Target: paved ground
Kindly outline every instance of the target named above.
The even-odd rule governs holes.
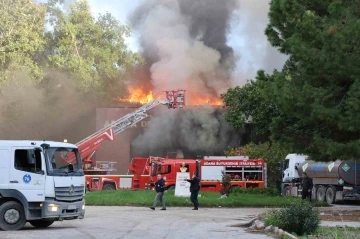
[[[205,239],[218,238],[267,239],[274,237],[258,234],[253,234],[245,232],[243,228],[231,226],[248,220],[265,210],[263,209],[238,209],[228,209],[222,208],[202,209],[198,211],[192,211],[191,208],[170,208],[166,211],[157,210],[153,211],[147,208],[131,207],[87,207],[85,219],[72,221],[56,222],[47,229],[34,229],[31,225],[27,225],[23,230],[11,232],[0,231],[0,239],[32,239],[39,238],[62,239],[112,239],[129,238],[164,239],[169,238],[173,239],[180,238],[182,239],[187,238]]]

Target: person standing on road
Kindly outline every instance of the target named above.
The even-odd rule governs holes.
[[[312,179],[308,177],[306,173],[304,172],[302,175],[303,179],[303,183],[302,196],[302,200],[306,199],[306,197],[309,197],[310,203],[312,200],[312,192],[313,184]]]
[[[198,193],[200,189],[200,181],[198,177],[196,172],[194,172],[192,179],[186,179],[184,180],[190,183],[190,190],[191,194],[190,198],[193,204],[194,204],[194,208],[191,210],[198,210],[199,205],[197,197],[198,197]]]
[[[163,197],[165,189],[166,188],[164,179],[163,179],[161,174],[158,174],[157,177],[158,180],[156,181],[154,185],[155,185],[155,189],[157,193],[154,201],[153,206],[149,207],[154,211],[159,201],[162,205],[161,211],[162,210],[166,210],[165,201],[164,203]]]

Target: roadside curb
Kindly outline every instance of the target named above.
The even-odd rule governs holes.
[[[285,235],[290,238],[293,239],[297,239],[299,238],[277,227],[275,227],[272,225],[265,227],[264,223],[258,219],[260,218],[260,215],[259,215],[246,222],[234,225],[232,226],[237,227],[247,227],[246,231],[247,230],[249,230],[255,232],[262,231],[266,233],[273,233],[280,236]]]

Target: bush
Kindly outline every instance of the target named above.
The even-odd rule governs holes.
[[[319,213],[317,209],[313,208],[312,204],[306,201],[302,201],[301,203],[294,203],[289,206],[278,211],[271,211],[267,216],[265,220],[265,226],[271,225],[276,226],[290,233],[296,233],[297,235],[301,235],[314,233],[319,226],[320,222]]]
[[[280,192],[278,189],[274,188],[245,188],[237,187],[234,187],[230,188],[230,193],[235,194],[233,195],[242,194],[259,194],[271,196],[280,196]]]

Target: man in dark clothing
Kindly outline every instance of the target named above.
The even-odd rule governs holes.
[[[302,175],[303,179],[303,183],[302,196],[302,200],[306,199],[306,196],[307,198],[308,196],[311,203],[312,193],[313,183],[311,178],[309,178],[305,172]]]
[[[157,205],[159,201],[162,205],[162,209],[160,210],[166,210],[165,203],[163,199],[163,197],[165,189],[166,188],[164,179],[163,179],[161,174],[158,174],[157,177],[158,180],[152,185],[155,185],[155,188],[157,193],[154,201],[153,206],[149,207],[153,210],[155,210],[155,208]]]
[[[190,190],[191,194],[190,198],[193,204],[194,204],[194,208],[191,210],[198,210],[199,204],[197,199],[199,190],[200,190],[200,181],[198,177],[196,172],[194,172],[192,179],[186,179],[184,180],[190,183]]]

